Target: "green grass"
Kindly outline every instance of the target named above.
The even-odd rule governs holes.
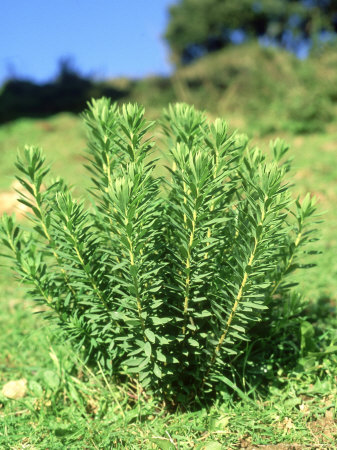
[[[85,131],[80,120],[77,116],[66,113],[62,113],[45,120],[22,119],[0,126],[0,189],[4,190],[8,189],[12,182],[15,169],[14,165],[18,149],[22,149],[24,145],[28,143],[34,145],[40,146],[44,149],[49,161],[53,162],[53,166],[56,174],[63,177],[73,184],[82,184],[85,180],[87,176],[82,165],[84,158],[84,150],[86,143]]]
[[[182,412],[168,413],[165,408],[144,395],[135,384],[129,383],[119,386],[112,383],[107,384],[101,373],[94,374],[83,366],[68,346],[61,343],[58,334],[49,329],[38,315],[31,316],[32,304],[22,300],[22,292],[16,287],[8,287],[2,296],[1,337],[0,383],[23,378],[28,379],[28,394],[21,400],[11,400],[0,396],[0,448],[127,448],[131,449],[146,448],[236,448],[240,444],[264,445],[282,443],[306,445],[319,444],[333,445],[337,436],[337,428],[332,419],[336,406],[336,358],[326,358],[320,366],[316,364],[309,370],[279,376],[278,385],[273,384],[268,395],[251,402],[228,398],[211,407],[192,412]],[[326,325],[337,327],[336,321],[330,317]]]
[[[302,273],[301,290],[309,303],[305,313],[315,335],[311,336],[303,331],[303,357],[299,364],[287,371],[280,368],[278,374],[270,374],[268,387],[250,393],[251,402],[229,392],[213,406],[203,406],[200,410],[168,412],[164,405],[157,404],[130,381],[120,384],[105,379],[99,370],[94,373],[85,367],[60,336],[39,314],[31,314],[38,307],[24,297],[22,288],[16,284],[7,268],[1,270],[0,277],[1,294],[0,337],[0,388],[9,381],[24,378],[28,381],[28,391],[23,399],[11,400],[0,394],[0,448],[8,449],[31,448],[80,448],[144,448],[183,449],[187,448],[212,449],[249,447],[261,445],[296,444],[301,448],[317,445],[334,448],[337,438],[337,427],[335,422],[337,365],[336,349],[337,337],[336,303],[337,299],[336,223],[337,177],[336,153],[337,146],[337,123],[331,123],[325,133],[295,136],[283,132],[283,136],[291,145],[291,155],[295,157],[293,180],[296,184],[295,190],[302,196],[309,190],[319,197],[319,211],[324,212],[324,221],[320,227],[322,255],[317,258],[317,267]],[[79,194],[88,184],[88,176],[82,168],[85,134],[78,118],[68,114],[61,114],[46,120],[20,120],[0,127],[0,190],[8,191],[13,180],[16,149],[27,143],[40,145],[45,149],[48,159],[52,161],[55,174],[64,176],[71,183],[80,185]],[[268,151],[267,141],[275,136],[269,135],[262,138],[254,136],[253,141]],[[311,341],[315,342],[316,349],[313,355],[310,349]],[[246,123],[241,131],[252,131]]]

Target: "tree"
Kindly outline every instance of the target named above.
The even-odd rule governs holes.
[[[289,49],[296,51],[299,42],[312,39],[313,35],[325,31],[337,32],[337,0],[199,0],[182,0],[178,4],[171,6],[169,13],[170,17],[165,37],[171,47],[173,60],[177,62],[187,63],[205,54],[222,48],[234,41],[250,38],[266,38],[270,41]]]

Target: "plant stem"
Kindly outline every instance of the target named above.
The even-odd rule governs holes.
[[[41,207],[41,203],[42,202],[38,201],[37,195],[38,193],[34,184],[33,187],[34,197],[36,202],[36,206],[40,215],[40,224],[44,233],[45,236],[49,244],[52,248],[52,252],[54,257],[55,258],[58,265],[64,278],[66,285],[74,297],[76,297],[75,291],[74,291],[72,287],[69,283],[69,279],[66,272],[62,267],[57,253],[56,250],[56,245],[49,233],[46,225],[43,219],[44,218],[44,214]]]
[[[204,378],[203,379],[202,386],[204,385],[212,367],[215,362],[217,355],[220,351],[223,343],[227,336],[232,323],[234,318],[236,314],[237,309],[242,299],[243,295],[244,289],[248,280],[249,275],[247,269],[251,267],[253,263],[256,253],[257,248],[259,243],[259,239],[261,236],[262,231],[260,231],[259,235],[254,238],[254,246],[249,258],[243,277],[238,293],[236,297],[230,314],[226,323],[225,328],[213,352],[209,367]],[[265,216],[265,211],[263,208],[261,216],[261,219],[258,225],[258,227],[262,226]],[[265,196],[265,203],[268,198],[269,197]]]
[[[33,283],[42,296],[49,307],[50,307],[60,316],[59,312],[54,308],[52,306],[53,299],[50,295],[46,294],[44,290],[42,289],[41,285],[37,280],[33,278],[30,272],[23,266],[18,257],[18,253],[13,241],[10,235],[7,231],[6,235],[7,234],[8,241],[13,252],[15,256],[17,263],[30,280],[32,280]]]
[[[191,264],[191,254],[195,233],[196,222],[197,216],[197,210],[193,209],[192,223],[192,227],[189,239],[188,247],[187,252],[187,257],[185,265],[186,271],[185,290],[184,305],[184,309],[183,313],[184,317],[184,322],[182,330],[183,335],[187,334],[186,333],[186,329],[188,316],[188,311],[190,296],[190,286]],[[198,192],[195,203],[195,207],[198,197]]]
[[[297,247],[299,246],[302,235],[302,231],[299,231],[299,232],[295,241],[294,245],[294,249],[289,259],[288,263],[285,268],[278,281],[275,285],[271,292],[270,297],[271,297],[274,295],[282,281],[284,275],[290,267],[294,258]]]
[[[211,361],[211,365],[214,363],[216,356],[219,352],[224,341],[228,333],[230,327],[235,316],[238,307],[243,295],[243,291],[248,279],[248,275],[247,268],[252,266],[253,260],[254,260],[258,242],[257,237],[255,240],[254,247],[249,259],[244,276],[232,309],[226,324],[225,329],[219,340],[217,345],[214,351],[213,356]]]
[[[85,273],[97,296],[106,309],[109,311],[108,305],[107,304],[101,292],[96,284],[94,279],[89,271],[87,270],[86,265],[80,252],[77,245],[77,241],[73,235],[71,236],[74,242],[74,248],[79,261]]]
[[[136,295],[136,299],[138,315],[141,325],[143,333],[144,341],[148,341],[147,340],[145,333],[145,329],[146,329],[143,317],[142,316],[142,306],[139,291],[139,287],[137,278],[133,271],[132,270],[131,275],[132,281],[135,289]],[[127,238],[130,247],[129,250],[130,265],[131,267],[135,267],[135,256],[133,252],[133,243],[129,235]]]

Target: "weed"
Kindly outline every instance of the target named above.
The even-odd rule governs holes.
[[[89,129],[89,162],[87,166],[92,175],[94,208],[87,208],[84,202],[75,200],[63,180],[47,184],[46,177],[49,171],[42,153],[37,147],[27,147],[17,163],[20,174],[17,178],[21,185],[20,202],[30,208],[31,230],[27,232],[15,223],[13,217],[3,216],[1,238],[22,281],[30,286],[30,295],[48,308],[45,316],[56,321],[79,352],[84,351],[85,362],[99,364],[105,372],[118,377],[135,377],[143,388],[174,405],[200,401],[229,386],[246,399],[239,386],[244,385],[243,374],[251,363],[256,373],[257,358],[253,357],[257,342],[264,342],[265,357],[257,363],[264,370],[270,355],[271,339],[299,325],[301,306],[298,297],[291,292],[294,282],[290,276],[297,268],[311,266],[300,263],[303,246],[313,240],[311,225],[316,203],[308,194],[302,202],[292,200],[285,177],[291,163],[284,159],[288,148],[280,139],[271,144],[274,161],[269,163],[259,149],[249,149],[245,137],[236,133],[230,135],[224,122],[218,119],[211,125],[203,114],[181,103],[165,110],[163,126],[172,163],[169,183],[154,175],[156,160],[150,157],[154,143],[148,134],[152,124],[144,120],[144,109],[136,105],[127,105],[120,110],[105,99],[91,103],[84,117]],[[164,196],[159,194],[163,184],[167,192]],[[261,329],[269,334],[268,339],[261,335]]]

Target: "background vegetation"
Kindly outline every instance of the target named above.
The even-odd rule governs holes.
[[[337,32],[337,3],[333,0],[243,0],[239,2],[233,2],[229,0],[183,0],[170,7],[170,19],[165,36],[169,43],[172,50],[172,58],[179,63],[188,63],[205,55],[226,47],[232,43],[239,43],[249,39],[256,38],[261,40],[295,52],[299,51],[308,44],[312,44],[313,50],[318,50],[322,35]]]
[[[27,379],[23,397],[13,400],[0,393],[0,447],[5,448],[204,448],[209,449],[232,448],[300,448],[319,446],[333,449],[337,440],[336,414],[337,346],[336,294],[337,290],[336,234],[337,170],[336,162],[337,140],[337,51],[333,42],[312,52],[307,60],[299,60],[295,55],[276,47],[264,48],[249,39],[243,45],[236,46],[229,42],[217,50],[183,65],[176,55],[177,69],[170,78],[155,77],[138,80],[108,80],[98,86],[90,79],[90,89],[82,96],[75,94],[76,102],[81,98],[75,109],[59,106],[57,110],[40,111],[32,109],[31,102],[37,95],[28,95],[27,105],[23,112],[8,93],[8,83],[3,86],[0,97],[1,122],[6,122],[0,128],[0,209],[11,213],[15,208],[14,163],[17,149],[28,143],[42,146],[55,171],[76,185],[75,195],[82,194],[89,181],[82,164],[84,160],[85,132],[80,119],[72,112],[80,110],[87,96],[101,96],[102,89],[112,89],[111,97],[122,102],[132,100],[145,104],[148,117],[158,117],[161,108],[176,100],[184,100],[206,110],[211,118],[220,115],[228,121],[231,129],[238,127],[249,135],[265,152],[269,152],[268,141],[277,136],[283,137],[290,145],[290,154],[294,159],[293,170],[289,175],[295,183],[294,191],[303,197],[309,190],[317,195],[319,212],[324,212],[324,221],[320,228],[322,255],[317,258],[317,266],[301,275],[300,291],[306,301],[302,324],[297,325],[296,338],[285,333],[277,344],[280,357],[276,364],[267,364],[260,369],[264,372],[263,385],[242,393],[229,388],[214,406],[203,405],[199,410],[168,412],[164,405],[158,405],[131,379],[120,385],[111,384],[100,370],[93,372],[84,365],[68,345],[60,341],[60,336],[43,321],[37,306],[24,297],[24,289],[15,283],[9,271],[3,267],[0,273],[1,296],[0,337],[0,388],[10,381]],[[24,211],[17,210],[21,220]],[[327,2],[332,9],[336,2]],[[51,106],[56,97],[49,97]],[[68,93],[79,92],[71,88]]]

